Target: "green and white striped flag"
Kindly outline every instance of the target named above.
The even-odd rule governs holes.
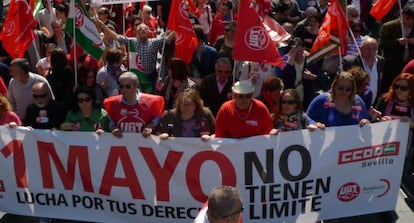
[[[129,55],[128,54],[129,62],[129,69],[130,71],[135,73],[137,76],[139,80],[140,86],[141,91],[147,93],[151,93],[153,89],[153,86],[149,77],[150,76],[145,73],[145,70],[139,58],[139,56],[135,46],[132,41],[128,41]]]
[[[81,0],[71,0],[70,5],[69,14],[66,26],[66,32],[71,35],[77,44],[84,50],[97,60],[99,60],[104,50],[104,45],[99,32],[98,31],[93,20],[89,17],[87,12],[80,1]]]

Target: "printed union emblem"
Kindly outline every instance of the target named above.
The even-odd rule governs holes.
[[[340,201],[344,202],[348,202],[353,200],[354,199],[359,195],[361,190],[359,185],[357,183],[353,182],[350,182],[343,185],[338,189],[337,193],[337,197]]]
[[[259,26],[254,26],[246,31],[244,40],[247,47],[253,50],[259,51],[264,49],[269,45],[270,41],[268,37],[265,29]]]
[[[78,4],[76,4],[75,9],[75,16],[74,14],[75,20],[75,25],[76,27],[80,27],[83,26],[84,22],[84,15],[82,10]]]
[[[182,18],[187,19],[189,19],[189,17],[187,9],[185,6],[184,1],[181,1],[180,5],[179,6],[179,14],[180,14]]]
[[[7,36],[11,36],[14,32],[16,28],[14,20],[12,19],[13,20],[9,20],[9,21],[5,27],[4,26],[5,35]]]

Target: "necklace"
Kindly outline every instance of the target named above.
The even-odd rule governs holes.
[[[234,102],[234,108],[236,115],[237,113],[238,118],[242,120],[246,120],[248,117],[250,113],[252,108],[252,104],[254,103],[250,102],[249,108],[247,114],[245,116],[241,116],[239,112],[237,107],[236,106]]]

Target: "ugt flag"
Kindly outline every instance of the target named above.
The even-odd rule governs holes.
[[[240,1],[239,15],[247,15],[245,16],[239,16],[237,23],[237,27],[235,35],[235,40],[233,50],[233,58],[236,60],[250,61],[271,64],[277,66],[282,66],[282,62],[281,57],[268,32],[264,26],[263,23],[256,10],[256,3],[251,0]]]
[[[175,47],[174,56],[183,59],[186,63],[190,63],[197,43],[197,39],[191,23],[189,17],[187,10],[184,4],[184,1],[180,0],[172,0],[172,3],[170,11],[170,15],[167,26],[170,30],[174,30],[176,33]]]
[[[71,0],[70,3],[69,15],[66,26],[66,32],[73,37],[74,41],[80,46],[88,53],[97,60],[99,60],[104,50],[104,45],[100,35],[94,23],[88,15],[87,11],[85,9],[80,0]]]
[[[0,37],[4,48],[10,55],[14,60],[14,58],[23,57],[28,47],[31,42],[35,37],[32,30],[36,27],[37,23],[34,19],[32,13],[33,13],[33,9],[29,3],[25,0],[12,0],[7,14],[4,23]]]

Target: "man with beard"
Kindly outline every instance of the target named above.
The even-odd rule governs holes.
[[[66,112],[62,104],[52,99],[49,89],[46,83],[42,82],[38,82],[32,86],[32,94],[34,102],[28,106],[26,111],[26,115],[23,120],[23,125],[31,127],[37,129],[59,129],[60,124],[64,122],[66,116]]]

